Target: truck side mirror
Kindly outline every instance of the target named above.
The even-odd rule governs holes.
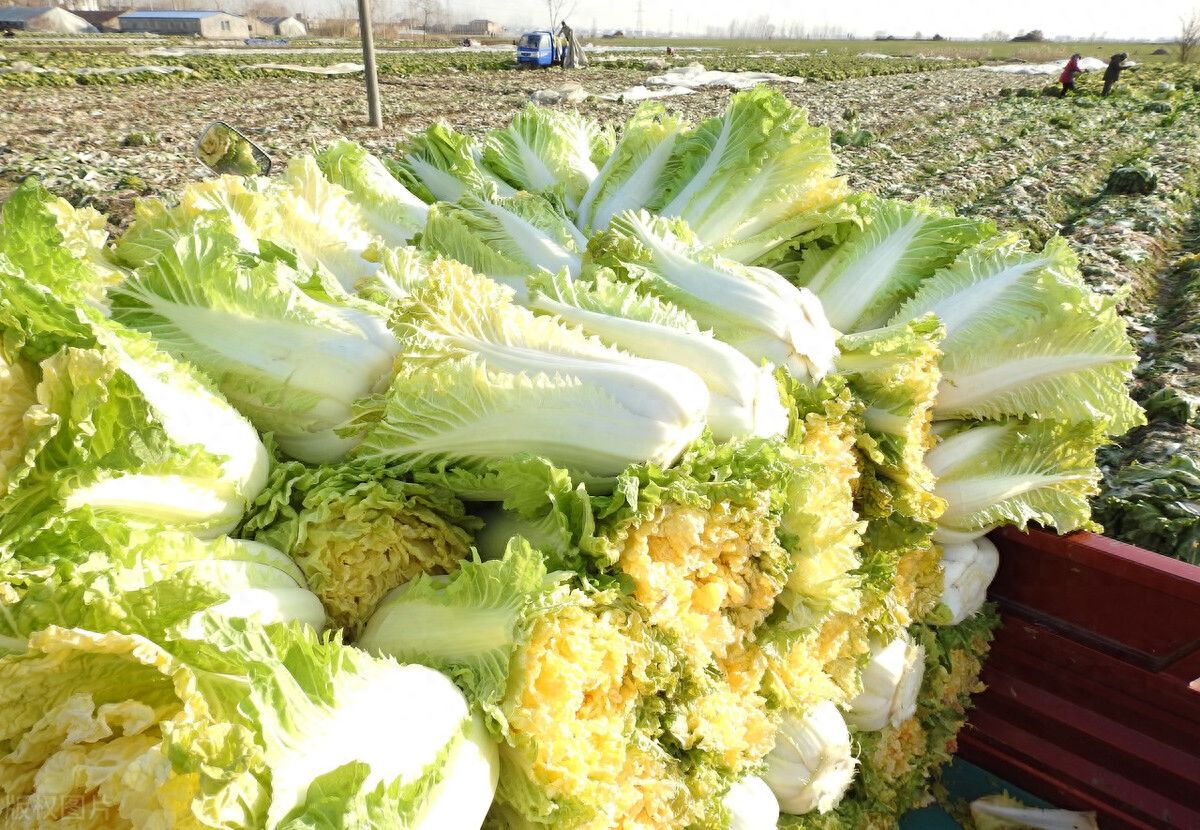
[[[214,121],[205,128],[198,138],[195,151],[199,160],[216,173],[243,176],[268,175],[272,166],[271,158],[259,147],[230,125],[221,121]]]

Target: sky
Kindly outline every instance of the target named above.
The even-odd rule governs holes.
[[[1035,28],[1043,30],[1048,38],[1063,37],[1148,40],[1172,37],[1178,33],[1180,17],[1200,7],[1200,0],[981,0],[846,0],[807,2],[803,0],[740,0],[735,4],[725,0],[642,0],[645,29],[703,34],[706,25],[726,26],[733,15],[747,20],[766,14],[776,23],[796,21],[811,27],[832,25],[866,38],[880,31],[907,37],[920,30],[926,37],[938,33],[951,38],[977,38],[986,32],[998,30],[1013,34]],[[526,23],[546,24],[546,0],[446,0],[453,18],[486,17],[514,27]],[[594,22],[599,29],[636,28],[638,0],[578,0],[568,20],[575,29],[589,33]],[[392,0],[392,4],[403,7],[404,0]]]

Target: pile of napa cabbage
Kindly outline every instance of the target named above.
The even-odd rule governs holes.
[[[760,88],[735,95],[722,115],[691,125],[648,103],[616,134],[574,113],[530,107],[478,141],[438,124],[381,158],[346,140],[292,161],[278,179],[220,177],[187,185],[175,203],[144,200],[131,227],[110,244],[101,219],[26,182],[6,201],[0,221],[0,727],[0,823],[9,828],[545,828],[549,830],[885,828],[923,799],[964,718],[997,617],[984,600],[1000,556],[985,534],[1000,526],[1090,529],[1096,449],[1142,421],[1125,388],[1136,357],[1111,301],[1091,293],[1061,240],[1037,251],[986,222],[852,192],[837,175],[828,135],[778,93]]]

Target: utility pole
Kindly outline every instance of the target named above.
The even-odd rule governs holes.
[[[359,23],[363,54],[368,106],[369,126],[376,128],[383,126],[380,104],[371,19],[370,0],[358,0]]]
[[[668,37],[674,37],[673,20],[674,10],[673,6],[669,11]]]
[[[643,38],[645,33],[643,22],[643,0],[638,0],[636,24],[638,36]]]

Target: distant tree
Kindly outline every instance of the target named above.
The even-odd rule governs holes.
[[[577,0],[547,0],[547,10],[549,14],[551,31],[555,31],[565,18],[573,13],[577,4]]]
[[[1008,41],[1010,37],[1007,32],[1000,30],[993,30],[984,34],[981,38],[985,41]]]
[[[277,17],[288,17],[291,13],[285,4],[268,0],[253,0],[245,5],[245,17],[250,18]]]
[[[1194,10],[1188,18],[1181,18],[1181,30],[1178,44],[1180,61],[1186,64],[1191,59],[1193,51],[1200,42],[1200,10]]]
[[[913,34],[913,39],[919,41],[924,39],[922,32],[919,30]]]
[[[447,19],[445,6],[438,0],[412,0],[410,7],[410,17],[421,26],[424,40],[431,31],[444,31]]]

